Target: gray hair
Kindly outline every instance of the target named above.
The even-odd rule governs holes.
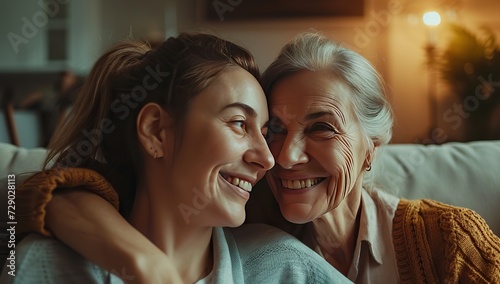
[[[352,98],[355,114],[359,120],[362,128],[369,139],[376,145],[388,144],[392,135],[393,117],[392,110],[386,96],[383,82],[379,74],[369,62],[361,55],[340,45],[341,44],[316,33],[304,33],[299,35],[283,47],[277,59],[266,69],[261,78],[261,82],[268,99],[274,84],[285,77],[303,70],[318,71],[331,71],[352,90]]]

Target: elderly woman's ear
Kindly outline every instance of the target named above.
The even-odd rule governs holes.
[[[377,150],[379,145],[378,143],[374,143],[372,139],[368,137],[367,136],[368,144],[368,149],[367,149],[365,161],[364,166],[366,171],[370,171],[374,159],[376,155]]]
[[[173,135],[173,119],[162,107],[155,103],[148,103],[140,111],[137,118],[137,133],[139,141],[145,153],[155,159],[163,157],[165,155],[166,147],[172,139],[168,139]]]

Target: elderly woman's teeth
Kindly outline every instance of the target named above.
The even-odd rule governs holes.
[[[234,185],[239,187],[248,192],[251,192],[252,190],[252,185],[248,182],[244,180],[240,180],[239,178],[229,178],[230,183]]]
[[[283,187],[290,189],[300,189],[310,187],[316,184],[323,179],[317,178],[311,178],[313,179],[293,180],[287,180],[283,179],[281,180],[282,182]]]

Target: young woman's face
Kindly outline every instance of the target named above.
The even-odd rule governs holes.
[[[353,106],[349,96],[350,90],[332,75],[326,72],[301,71],[280,81],[274,86],[270,98],[270,107],[269,146],[276,161],[276,166],[268,173],[267,178],[280,207],[282,213],[286,219],[294,223],[303,223],[311,221],[338,206],[349,194],[357,182],[361,182],[363,166],[368,149],[368,143],[353,112]]]
[[[217,79],[191,101],[183,126],[183,134],[180,148],[175,157],[172,178],[175,193],[180,201],[179,208],[186,223],[193,223],[211,226],[240,226],[245,218],[245,206],[253,186],[275,163],[265,140],[267,129],[268,113],[266,100],[262,88],[254,77],[242,68],[230,68],[219,75]]]

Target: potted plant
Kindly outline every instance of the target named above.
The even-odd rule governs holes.
[[[481,33],[477,35],[461,25],[450,25],[451,38],[439,59],[440,71],[443,79],[451,86],[452,92],[461,98],[458,111],[462,118],[461,122],[466,128],[466,141],[500,139],[500,129],[494,129],[493,113],[500,103],[500,50],[497,45],[494,33],[487,28],[481,28]]]

